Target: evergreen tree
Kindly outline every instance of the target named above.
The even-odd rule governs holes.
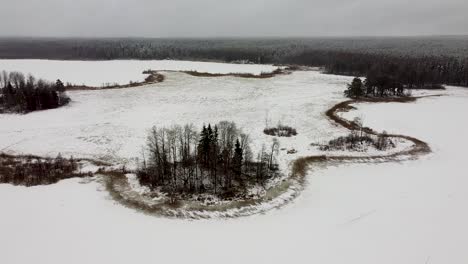
[[[64,92],[65,91],[65,87],[63,83],[60,79],[57,79],[55,86],[56,91],[60,92]]]
[[[212,143],[214,136],[213,131],[211,127],[211,124],[209,124],[207,128],[207,136],[208,144],[210,145]]]
[[[46,82],[42,80],[36,80],[33,76],[29,76],[26,80],[21,73],[15,72],[8,74],[5,71],[2,75],[2,81],[0,86],[0,90],[3,107],[7,110],[21,112],[28,112],[56,108],[67,103],[71,100],[65,95],[63,83],[59,80],[57,80],[56,84]]]
[[[242,169],[243,153],[243,149],[242,149],[240,144],[239,139],[237,139],[235,145],[233,161],[233,169],[236,175],[239,176],[241,175]]]
[[[349,83],[346,91],[344,92],[346,97],[355,98],[360,97],[364,95],[363,85],[361,79],[357,77],[355,77],[350,85]]]
[[[148,136],[148,142],[149,160],[143,155],[143,163],[137,173],[140,183],[152,188],[161,187],[163,192],[167,192],[174,198],[176,194],[199,192],[203,193],[207,192],[217,195],[234,195],[239,191],[238,186],[245,187],[252,183],[251,179],[260,173],[257,177],[264,180],[274,176],[277,166],[271,163],[275,160],[263,149],[260,159],[256,162],[252,162],[249,158],[249,148],[248,137],[235,127],[235,123],[224,121],[215,126],[204,126],[200,133],[196,133],[190,126],[185,126],[183,130],[181,126],[159,129],[153,128]],[[277,155],[276,147],[272,147],[271,155]]]
[[[205,125],[204,124],[202,130],[200,134],[200,138],[198,148],[199,154],[199,158],[201,161],[202,165],[206,165],[208,159],[209,145],[209,134],[207,129]]]

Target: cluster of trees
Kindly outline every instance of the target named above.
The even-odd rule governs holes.
[[[50,184],[60,181],[59,180],[78,176],[80,175],[77,171],[80,165],[72,158],[63,158],[60,154],[55,158],[23,157],[14,157],[1,154],[0,157],[0,183],[10,183],[16,185],[21,185],[30,186]]]
[[[330,140],[327,144],[319,146],[322,151],[340,150],[361,151],[365,151],[368,147],[372,146],[376,149],[383,151],[395,147],[395,143],[388,136],[385,132],[376,136],[365,134],[360,135],[354,131],[345,136],[338,137],[338,138]]]
[[[0,39],[0,58],[85,59],[97,60],[116,59],[168,59],[213,60],[229,62],[244,62],[288,64],[323,67],[327,73],[355,76],[389,76],[409,88],[421,88],[441,84],[468,86],[468,39],[460,37],[446,38],[373,38],[276,39],[34,39]]]
[[[264,184],[266,180],[274,176],[278,168],[274,158],[279,150],[279,145],[276,139],[270,148],[263,147],[259,154],[254,158],[249,145],[249,136],[245,134],[232,122],[223,121],[214,126],[204,126],[199,134],[192,125],[181,126],[177,125],[170,128],[159,128],[153,127],[149,133],[147,143],[147,149],[143,155],[143,159],[137,172],[138,178],[141,184],[153,188],[159,188],[173,197],[178,194],[207,193],[226,196],[238,194],[251,184]]]
[[[397,96],[408,96],[411,94],[410,90],[406,89],[403,84],[387,76],[380,76],[376,78],[366,78],[364,82],[358,77],[355,77],[352,82],[348,84],[347,88],[344,92],[344,96],[352,98],[357,98],[365,96],[368,97],[374,97]]]
[[[295,136],[298,134],[297,133],[296,129],[289,126],[279,124],[275,127],[266,127],[263,132],[267,135],[283,137],[288,137]]]
[[[370,75],[363,82],[360,77],[355,77],[351,83],[347,85],[347,88],[344,92],[344,96],[352,98],[357,98],[365,96],[368,97],[374,97],[397,96],[411,96],[411,86],[407,84],[404,84],[400,81],[390,76],[383,75],[377,76]],[[443,86],[434,84],[431,86],[425,86],[425,88],[430,89],[443,89]]]
[[[22,73],[16,72],[9,72],[4,71],[0,73],[0,110],[19,112],[28,112],[55,108],[69,103],[70,99],[66,94],[64,85],[59,79],[54,84],[40,79],[38,80],[31,75],[25,77]]]
[[[468,86],[468,58],[434,57],[435,56],[427,57],[394,56],[374,54],[353,54],[346,53],[337,57],[326,67],[328,72],[339,74],[366,76],[366,80],[363,82],[358,78],[354,79],[345,93],[348,97],[370,96],[403,95],[405,90],[418,89],[439,89],[443,88],[442,84],[462,86]]]
[[[371,135],[367,133],[360,118],[355,118],[352,123],[356,124],[357,128],[352,130],[348,135],[339,137],[331,140],[325,145],[320,145],[320,149],[324,151],[337,150],[364,151],[366,150],[371,146],[382,151],[392,148],[396,147],[396,145],[391,139],[385,131],[376,135]]]

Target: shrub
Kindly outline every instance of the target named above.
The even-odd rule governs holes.
[[[265,128],[263,132],[264,132],[264,134],[272,136],[287,137],[296,136],[297,134],[297,130],[289,126],[279,125],[277,127],[273,127]]]
[[[51,184],[63,179],[79,176],[86,176],[77,172],[79,165],[72,157],[68,159],[58,155],[55,159],[49,158],[44,158],[29,156],[22,156],[18,157],[1,154],[0,157],[0,183],[10,183],[16,185],[34,186],[37,185]]]
[[[330,140],[326,145],[321,145],[318,149],[325,151],[341,150],[362,151],[366,150],[370,146],[382,151],[391,148],[395,148],[395,143],[390,139],[388,135],[384,132],[376,137],[366,134],[361,135],[353,131],[346,136],[342,136],[335,139]]]

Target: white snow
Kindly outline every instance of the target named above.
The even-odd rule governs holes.
[[[293,203],[265,214],[235,219],[215,219],[196,221],[157,218],[128,209],[112,201],[99,182],[84,183],[78,179],[62,181],[54,185],[29,188],[0,184],[0,263],[7,263],[182,263],[310,263],[409,264],[420,263],[461,264],[468,263],[468,245],[467,169],[466,156],[468,127],[465,116],[468,111],[468,90],[451,87],[442,96],[422,99],[414,103],[357,104],[358,110],[342,114],[348,118],[362,116],[366,125],[375,129],[413,136],[428,142],[435,152],[416,161],[380,164],[349,164],[314,169],[307,177],[308,183],[305,189]],[[167,81],[157,85],[134,89],[70,92],[73,103],[64,108],[21,115],[0,115],[0,150],[54,156],[58,151],[79,157],[99,157],[117,162],[125,161],[128,157],[137,156],[144,141],[146,129],[153,125],[192,122],[196,125],[223,120],[235,120],[257,143],[255,148],[271,139],[262,133],[266,118],[297,128],[298,137],[280,138],[281,148],[296,148],[299,153],[288,155],[283,150],[280,157],[283,170],[294,157],[317,154],[310,143],[324,141],[347,132],[325,118],[323,111],[343,99],[342,90],[351,78],[310,72],[296,72],[292,74],[263,80],[232,78],[198,78],[179,73],[168,73]]]
[[[216,123],[223,120],[233,121],[252,137],[254,152],[259,150],[263,144],[270,144],[272,137],[263,134],[266,118],[275,123],[280,122],[297,128],[298,136],[280,139],[281,148],[299,150],[296,154],[288,155],[282,150],[280,158],[284,165],[295,157],[318,153],[309,143],[332,138],[338,133],[347,131],[336,127],[325,118],[323,113],[326,109],[342,99],[342,88],[351,78],[331,75],[324,75],[317,72],[298,72],[269,79],[248,79],[232,77],[202,78],[175,72],[167,72],[165,82],[136,88],[112,90],[67,92],[72,100],[71,104],[58,109],[35,112],[24,115],[0,114],[0,150],[14,154],[24,153],[55,157],[59,152],[65,156],[98,159],[132,166],[135,158],[141,156],[141,151],[146,139],[147,130],[154,126],[168,126],[175,124],[193,123],[198,128],[207,123]]]
[[[209,62],[178,61],[172,60],[150,60],[146,61],[136,60],[89,61],[71,61],[49,60],[33,60],[29,59],[19,60],[4,60],[0,59],[0,71],[17,71],[50,81],[55,81],[59,79],[66,83],[99,87],[108,84],[127,84],[131,81],[136,82],[140,82],[144,80],[146,76],[142,72],[148,69],[162,71],[195,71],[207,73],[218,73],[222,74],[237,73],[249,73],[258,75],[264,72],[271,72],[279,67],[271,65],[245,64],[233,64]]]

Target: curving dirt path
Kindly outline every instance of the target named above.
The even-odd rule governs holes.
[[[101,87],[97,87],[82,85],[78,85],[66,86],[66,90],[69,91],[91,90],[97,90],[116,89],[131,88],[138,87],[146,85],[159,83],[164,81],[165,80],[165,76],[156,71],[151,71],[147,72],[144,72],[144,74],[148,74],[144,81],[140,82],[136,82],[128,84],[122,85],[113,85]]]
[[[148,214],[167,217],[196,219],[218,217],[231,218],[251,215],[282,207],[296,198],[305,187],[307,171],[314,165],[322,169],[331,164],[341,164],[346,162],[361,163],[377,163],[415,159],[421,155],[428,154],[431,150],[427,143],[410,136],[394,134],[389,134],[388,137],[401,138],[414,142],[411,148],[387,155],[349,156],[331,156],[323,155],[303,157],[298,159],[293,162],[290,176],[277,185],[268,189],[262,197],[239,201],[232,201],[218,205],[207,205],[194,201],[182,201],[175,205],[164,202],[154,202],[153,197],[142,195],[131,188],[124,174],[112,172],[105,173],[104,184],[113,199],[127,207],[135,209]],[[420,98],[429,96],[393,98],[374,99],[366,98],[349,100],[336,104],[324,113],[333,122],[346,128],[351,131],[360,128],[353,122],[342,118],[337,114],[354,108],[352,104],[364,102],[384,103],[389,102],[398,102],[402,103],[413,102]],[[380,135],[371,128],[363,128],[366,133],[374,135]]]
[[[212,73],[193,71],[177,71],[165,70],[155,71],[151,70],[143,72],[144,74],[148,74],[148,76],[144,81],[121,85],[113,85],[101,87],[88,86],[84,85],[78,85],[66,86],[66,91],[94,90],[117,89],[129,88],[133,88],[151,84],[154,84],[162,82],[165,80],[165,76],[159,72],[180,72],[196,77],[228,77],[228,76],[241,78],[262,79],[272,78],[278,75],[282,75],[289,74],[297,68],[291,67],[287,67],[283,69],[279,68],[271,72],[262,72],[261,74],[257,75],[249,73],[230,73],[224,74],[216,73]]]
[[[344,162],[348,161],[353,162],[371,162],[378,163],[408,159],[416,159],[418,156],[430,153],[431,149],[426,142],[410,136],[398,134],[387,134],[388,137],[393,138],[400,138],[413,142],[413,146],[409,149],[386,155],[352,156],[312,156],[300,158],[293,163],[292,173],[294,177],[304,177],[309,166],[317,162],[337,161]],[[414,102],[418,99],[428,97],[437,97],[442,95],[430,95],[426,96],[393,98],[363,98],[347,100],[337,104],[325,112],[325,115],[333,122],[351,131],[360,129],[359,125],[338,115],[341,112],[346,112],[356,108],[351,105],[353,104],[366,102],[375,103],[388,103],[392,102],[403,103]],[[381,134],[368,127],[363,127],[362,130],[368,134],[379,136]]]
[[[293,67],[287,67],[283,69],[279,68],[271,72],[262,72],[261,74],[257,75],[249,73],[229,73],[225,74],[217,73],[212,73],[193,71],[180,71],[182,72],[192,76],[199,77],[225,77],[229,76],[234,77],[244,78],[263,79],[275,77],[275,76],[280,75],[290,74],[293,71],[297,69]]]
[[[414,137],[390,133],[387,137],[400,138],[413,142],[411,148],[387,155],[351,156],[346,155],[338,156],[317,155],[299,158],[292,163],[290,176],[274,186],[268,189],[264,195],[244,200],[227,201],[214,205],[210,205],[195,201],[181,201],[174,205],[163,199],[157,199],[148,194],[142,194],[133,188],[125,175],[126,171],[117,169],[117,166],[87,159],[76,160],[91,163],[102,168],[95,175],[104,176],[99,178],[113,199],[125,206],[148,214],[167,217],[196,219],[216,217],[228,218],[244,216],[265,212],[275,208],[280,208],[295,199],[305,187],[307,171],[314,168],[325,168],[331,164],[336,165],[349,162],[356,163],[377,163],[415,159],[420,156],[432,152],[428,144]],[[325,114],[331,121],[351,131],[359,128],[357,124],[339,116],[339,113],[354,109],[353,104],[365,102],[380,103],[395,102],[404,103],[413,102],[420,98],[441,95],[432,95],[428,96],[393,98],[368,98],[354,99],[341,102],[328,109]],[[0,155],[0,173],[2,168],[2,160],[12,159],[31,158],[42,159],[38,156],[24,156]],[[379,133],[370,128],[362,128],[367,134],[379,135]]]

